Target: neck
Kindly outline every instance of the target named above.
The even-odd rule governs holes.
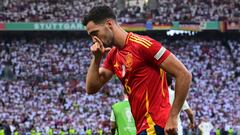
[[[114,41],[114,45],[118,48],[123,48],[125,46],[125,42],[128,34],[128,32],[127,32],[122,28],[118,25],[115,27],[117,27],[115,31]]]

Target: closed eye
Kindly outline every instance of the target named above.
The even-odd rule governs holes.
[[[88,34],[91,36],[97,36],[98,34],[98,30],[96,30],[91,32]]]

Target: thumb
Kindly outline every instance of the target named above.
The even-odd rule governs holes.
[[[101,40],[96,36],[94,36],[93,39],[98,43],[100,48],[103,48],[103,44]]]
[[[111,50],[110,46],[109,48],[108,46],[107,49],[106,47],[104,51],[107,52]]]

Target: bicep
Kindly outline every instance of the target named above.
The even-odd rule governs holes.
[[[103,86],[107,81],[109,81],[113,75],[113,72],[110,70],[106,68],[102,67],[99,68],[100,81]]]

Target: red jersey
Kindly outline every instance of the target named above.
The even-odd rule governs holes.
[[[102,66],[110,70],[116,74],[124,86],[124,87],[128,94],[132,113],[136,123],[137,133],[139,133],[143,130],[145,130],[149,133],[155,133],[154,124],[164,128],[168,117],[171,106],[169,102],[168,87],[166,79],[166,75],[164,71],[160,68],[160,64],[170,55],[170,51],[166,49],[158,42],[150,38],[151,37],[136,35],[138,34],[129,33],[127,38],[125,42],[125,46],[121,49],[113,47],[108,54]]]

